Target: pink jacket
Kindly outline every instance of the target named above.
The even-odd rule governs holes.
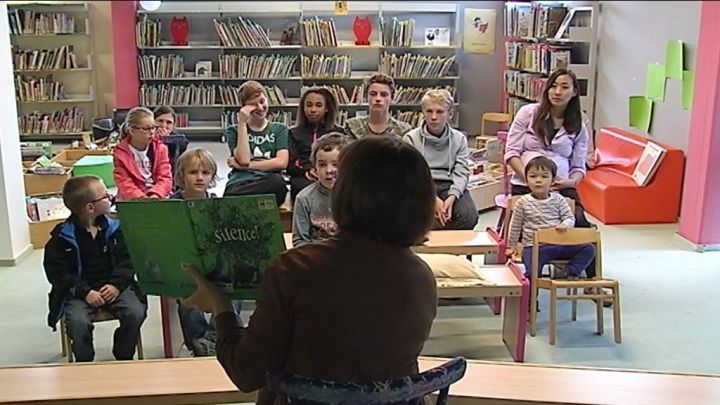
[[[113,153],[114,161],[114,179],[118,190],[117,195],[117,200],[126,200],[153,197],[165,198],[171,193],[173,186],[172,172],[167,147],[161,140],[154,138],[149,145],[153,163],[152,174],[154,185],[148,189],[131,152],[129,148],[129,139],[125,138],[118,144]]]

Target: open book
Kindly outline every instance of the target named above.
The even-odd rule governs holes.
[[[633,172],[632,177],[637,184],[642,187],[649,183],[660,164],[666,153],[665,149],[657,144],[652,142],[647,142],[642,154]]]
[[[209,280],[217,285],[233,299],[256,299],[265,265],[285,249],[280,219],[274,196],[262,195],[190,200],[156,200],[126,201],[118,203],[118,212],[124,235],[140,286],[145,294],[187,298],[196,290],[195,284],[183,268],[183,264],[192,264]]]

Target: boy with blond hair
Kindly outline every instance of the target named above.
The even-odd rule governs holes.
[[[450,92],[444,89],[435,89],[427,91],[421,100],[424,120],[419,127],[412,130],[405,135],[403,139],[418,149],[425,159],[431,171],[437,193],[434,229],[462,229],[471,230],[476,226],[478,219],[477,209],[467,190],[470,172],[468,161],[469,154],[467,140],[464,134],[449,125],[449,121],[452,116],[454,105],[454,100]]]
[[[93,319],[100,308],[112,314],[120,323],[114,334],[113,354],[117,360],[132,360],[141,326],[146,317],[147,303],[137,284],[127,248],[119,226],[119,222],[108,217],[113,198],[99,177],[89,175],[70,178],[65,184],[62,193],[64,202],[72,215],[64,222],[55,227],[45,248],[43,264],[47,278],[52,287],[49,297],[48,325],[54,329],[58,320],[64,316],[74,355],[78,362],[92,361],[95,354],[93,344]]]

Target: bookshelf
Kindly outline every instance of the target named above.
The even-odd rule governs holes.
[[[88,2],[74,1],[56,2],[8,1],[7,5],[13,56],[14,76],[20,137],[21,141],[42,140],[68,140],[81,139],[91,133],[92,120],[97,115],[96,82],[94,68],[93,41],[91,33],[91,10]]]
[[[313,85],[331,87],[344,92],[347,100],[339,96],[340,122],[365,113],[367,105],[359,91],[364,79],[377,72],[395,72],[388,63],[397,63],[404,56],[404,62],[418,66],[419,61],[436,60],[449,61],[440,73],[428,75],[419,70],[412,76],[396,76],[396,85],[406,90],[391,108],[392,115],[417,125],[422,93],[407,89],[450,88],[457,98],[459,63],[456,59],[460,48],[459,13],[456,4],[417,2],[348,2],[348,15],[334,15],[334,2],[285,2],[273,1],[263,2],[263,11],[257,10],[257,3],[239,2],[199,2],[163,1],[159,9],[154,11],[138,10],[138,25],[135,31],[148,34],[143,41],[138,40],[139,61],[165,59],[160,70],[147,73],[140,68],[141,94],[168,86],[183,92],[190,86],[195,86],[190,91],[212,88],[218,93],[224,88],[237,88],[246,80],[257,80],[267,86],[277,86],[285,102],[270,103],[270,113],[290,124],[294,121],[302,89]],[[223,103],[219,93],[212,103],[171,103],[178,113],[188,113],[189,125],[177,128],[191,136],[222,138],[224,126],[233,122],[233,114],[241,107],[234,103]],[[276,64],[275,60],[292,60],[290,69],[269,76],[253,74],[258,70],[250,69],[242,74],[227,75],[221,71],[219,62],[225,58],[256,60],[264,57]],[[389,28],[394,18],[399,21],[414,20],[414,30],[406,30],[403,46],[384,39],[379,25],[383,21]],[[170,27],[173,17],[187,17],[190,25],[188,45],[172,45]],[[229,20],[238,25],[239,17],[249,23],[257,24],[268,32],[268,42],[258,38],[239,35],[229,25]],[[372,26],[370,45],[355,45],[352,28],[355,17],[370,19]],[[424,46],[425,28],[447,27],[450,44]],[[212,72],[209,78],[195,76],[196,63],[202,61],[212,61]],[[300,32],[302,27],[331,26],[335,27],[334,34],[317,28],[312,36],[306,31]],[[283,34],[289,27],[295,27],[294,42],[281,41]],[[225,37],[218,33],[214,20],[225,23]],[[332,66],[332,74],[318,74],[320,66]]]
[[[549,73],[559,67],[566,67],[575,73],[579,81],[581,105],[590,122],[593,124],[597,65],[599,1],[568,1],[549,4],[546,2],[506,2],[504,10],[505,68],[504,72],[503,103],[505,111],[513,115],[523,105],[537,101]]]

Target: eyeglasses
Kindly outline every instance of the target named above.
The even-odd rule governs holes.
[[[145,133],[149,133],[154,131],[158,129],[159,128],[158,126],[148,127],[144,127],[132,126],[132,128],[142,132]]]
[[[89,201],[89,203],[96,203],[106,199],[112,204],[115,202],[115,196],[109,193],[105,193],[104,195],[99,198]]]

